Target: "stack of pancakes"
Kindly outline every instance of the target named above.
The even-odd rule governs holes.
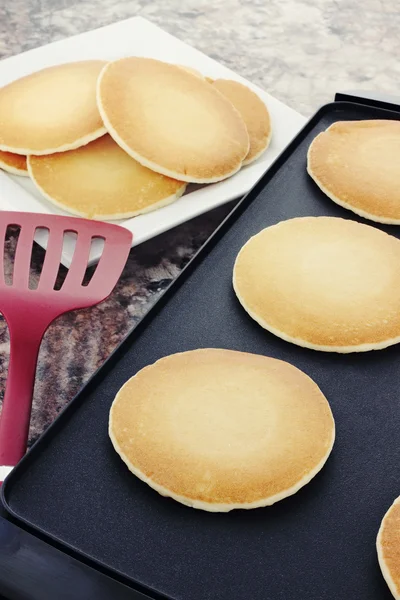
[[[220,181],[234,174],[244,165],[256,160],[267,147],[271,136],[270,118],[266,106],[254,92],[238,82],[226,80],[209,80],[193,69],[146,58],[130,57],[107,63],[100,60],[81,61],[48,68],[15,81],[0,89],[0,167],[14,174],[29,175],[42,194],[51,202],[75,215],[109,220],[130,217],[168,204],[181,196],[189,182],[204,184]]]

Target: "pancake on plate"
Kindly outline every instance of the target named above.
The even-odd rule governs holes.
[[[217,79],[212,84],[214,87],[230,100],[241,115],[246,125],[248,131],[250,142],[250,149],[243,163],[245,165],[255,161],[267,148],[270,142],[272,134],[270,116],[267,107],[257,94],[245,85],[233,80]]]
[[[107,129],[116,142],[129,154],[145,166],[164,175],[188,182],[210,183],[225,179],[239,170],[249,150],[249,140],[246,127],[239,113],[227,99],[203,79],[178,66],[147,58],[131,57],[108,63],[100,75],[97,96],[99,109]]]
[[[236,508],[249,509],[270,505],[295,493],[318,473],[328,458],[334,442],[335,426],[328,402],[316,384],[303,372],[286,362],[258,355],[219,349],[200,349],[165,357],[141,370],[120,389],[111,407],[109,423],[109,434],[115,449],[132,473],[164,496],[168,496],[188,506],[214,512],[226,512]]]
[[[50,67],[26,76],[0,88],[0,150],[26,155],[31,154],[41,155],[73,149],[83,145],[103,135],[105,131],[96,103],[96,81],[106,61],[89,60]]]
[[[398,497],[391,506],[385,515],[382,521],[377,538],[377,551],[380,567],[384,578],[389,588],[396,600],[400,600],[400,497]]]
[[[10,173],[17,175],[28,176],[26,156],[16,154],[8,152],[0,151],[0,168]]]
[[[172,202],[183,194],[186,184],[154,172],[144,167],[122,150],[108,134],[78,149],[46,156],[28,156],[29,174],[41,193],[53,203],[71,213],[84,217],[110,220],[126,218],[154,210]]]
[[[251,317],[267,330],[287,341],[312,349],[345,353],[385,348],[400,341],[400,240],[375,228],[349,220],[330,217],[306,217],[287,220],[265,229],[250,239],[239,252],[234,266],[233,283],[238,299]]]
[[[323,192],[335,202],[361,216],[381,223],[400,224],[400,121],[384,120],[368,120],[362,121],[336,122],[313,140],[308,152],[308,172]]]

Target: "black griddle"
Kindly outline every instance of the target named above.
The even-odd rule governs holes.
[[[2,499],[9,518],[25,529],[154,599],[200,600],[389,600],[391,596],[380,574],[375,551],[375,540],[381,518],[400,490],[400,345],[376,352],[345,355],[317,352],[284,342],[260,328],[241,308],[231,287],[233,262],[241,246],[262,228],[295,216],[328,215],[360,220],[329,200],[306,174],[306,154],[313,137],[337,120],[400,119],[400,106],[367,100],[332,103],[322,107],[227,219],[148,314],[11,473],[2,488]],[[113,449],[107,434],[108,411],[117,391],[125,381],[143,367],[166,355],[200,347],[221,347],[263,354],[289,361],[312,377],[328,398],[336,420],[337,436],[332,455],[319,475],[294,496],[264,509],[217,514],[194,510],[162,497],[131,475]],[[400,228],[375,225],[399,238]]]

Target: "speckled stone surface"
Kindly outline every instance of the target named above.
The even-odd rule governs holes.
[[[365,0],[361,3],[340,0],[154,0],[16,0],[0,0],[0,59],[56,40],[136,15],[145,17],[254,82],[305,115],[311,114],[320,105],[332,99],[335,91],[351,88],[372,89],[398,94],[400,41],[400,13],[398,0]],[[107,301],[95,308],[76,312],[60,318],[47,332],[40,353],[34,397],[30,443],[36,439],[130,330],[203,243],[232,207],[227,205],[162,235],[133,250],[117,288]],[[0,322],[0,392],[4,391],[8,362],[8,333],[4,322]],[[10,269],[10,261],[16,237],[12,233],[6,241],[6,269]],[[33,277],[44,254],[41,248],[34,248]]]

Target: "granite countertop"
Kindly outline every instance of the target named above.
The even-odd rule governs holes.
[[[361,4],[336,0],[158,0],[13,0],[0,2],[0,58],[136,15],[144,17],[249,79],[306,116],[320,105],[332,99],[335,91],[351,88],[374,89],[397,94],[400,75],[400,64],[397,58],[400,52],[400,13],[397,0],[366,0]],[[130,330],[203,243],[232,207],[230,203],[160,236],[132,250],[122,277],[110,298],[99,306],[62,316],[46,333],[39,357],[30,435],[30,444],[36,439]],[[8,362],[8,332],[3,320],[0,324],[0,393],[4,391]],[[6,241],[6,269],[10,267],[15,238],[12,234]],[[37,271],[44,252],[37,246],[34,252],[33,272]]]

